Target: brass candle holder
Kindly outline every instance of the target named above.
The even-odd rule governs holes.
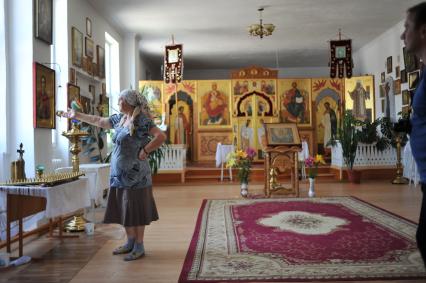
[[[72,126],[71,130],[62,133],[63,136],[69,139],[71,145],[69,149],[71,154],[72,154],[72,171],[75,172],[79,172],[79,158],[78,154],[81,152],[81,148],[79,144],[81,138],[86,137],[90,134],[88,132],[80,130],[80,125],[76,122],[72,121]],[[63,111],[58,111],[57,110],[56,115],[60,117],[63,117]]]
[[[71,130],[61,133],[64,137],[68,138],[71,144],[69,150],[72,155],[72,172],[79,172],[79,157],[78,155],[81,151],[80,143],[80,139],[89,135],[89,133],[85,131],[80,131],[80,125],[76,122],[72,120],[72,126]],[[86,222],[80,214],[79,216],[74,216],[72,220],[66,225],[65,230],[69,232],[75,232],[84,231],[84,225]],[[56,111],[56,115],[63,118],[63,111]]]
[[[403,177],[403,166],[401,162],[401,147],[402,137],[403,137],[401,133],[397,132],[398,133],[395,133],[396,148],[397,156],[397,162],[396,166],[397,168],[396,175],[393,181],[392,180],[392,184],[408,184],[409,182],[407,178]]]

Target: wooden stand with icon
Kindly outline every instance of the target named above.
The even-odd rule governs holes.
[[[267,147],[265,150],[266,159],[265,160],[265,197],[271,197],[271,194],[276,194],[294,197],[299,197],[298,157],[298,153],[303,149],[301,143],[298,130],[295,124],[291,123],[269,123],[265,125],[267,140]],[[286,175],[290,174],[291,179],[290,186],[286,186],[280,183],[280,175]]]
[[[266,197],[271,197],[272,194],[276,194],[291,197],[298,197],[299,195],[298,159],[298,154],[301,150],[301,145],[296,145],[292,146],[270,146],[265,149],[266,156],[265,163],[265,185],[264,189]],[[286,186],[280,183],[280,176],[285,174],[290,174],[291,179],[290,186]]]

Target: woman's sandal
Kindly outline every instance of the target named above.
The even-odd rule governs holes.
[[[124,261],[132,261],[140,258],[144,256],[145,254],[145,252],[143,251],[137,252],[139,251],[132,251],[132,252],[124,257]]]
[[[113,255],[126,254],[130,253],[133,249],[133,247],[129,247],[128,245],[124,245],[122,246],[121,246],[117,248],[113,251]]]

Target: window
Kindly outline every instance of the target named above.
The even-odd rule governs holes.
[[[119,43],[109,34],[105,31],[105,69],[106,85],[106,89],[107,95],[109,99],[109,111],[110,115],[113,113],[118,113],[116,105],[118,104],[118,97],[120,90],[120,72],[119,63]],[[107,143],[110,150],[112,146],[111,136],[107,134]]]
[[[116,112],[116,106],[118,102],[118,95],[120,91],[120,70],[116,67],[119,66],[119,43],[109,34],[105,31],[105,62],[106,82],[106,86],[107,94],[109,98],[110,106],[110,114]]]

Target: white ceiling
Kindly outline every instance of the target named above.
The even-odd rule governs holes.
[[[171,43],[171,37],[173,33],[176,43],[184,43],[184,60],[185,68],[194,69],[229,69],[257,65],[275,68],[314,66],[328,66],[328,40],[337,38],[338,29],[341,28],[344,36],[352,39],[355,51],[403,19],[407,8],[423,1],[419,0],[265,0],[261,1],[249,0],[88,0],[99,12],[121,31],[139,34],[141,37],[140,50],[153,64],[161,64],[165,45]],[[273,23],[276,27],[273,35],[262,39],[249,36],[247,32],[247,26],[258,22],[259,18],[257,8],[265,7],[263,14],[264,23]]]

